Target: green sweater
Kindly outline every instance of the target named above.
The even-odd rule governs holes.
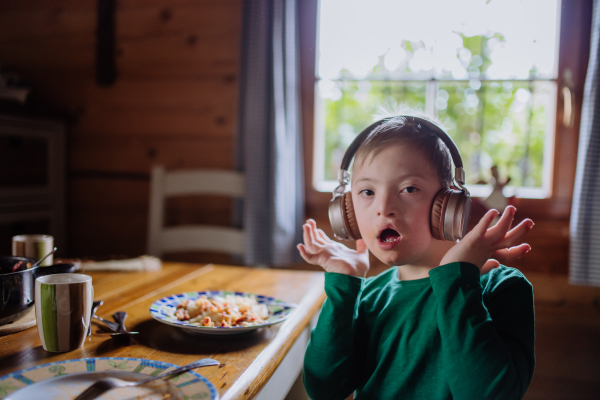
[[[391,268],[375,277],[365,279],[334,273],[325,273],[325,289],[327,297],[306,351],[304,363],[304,384],[311,399],[344,399],[355,391],[355,399],[463,399],[467,400],[496,399],[522,399],[532,378],[535,363],[534,352],[534,310],[532,286],[518,270],[502,266],[481,277],[477,267],[469,263],[451,263],[431,270],[428,278],[400,282],[397,268]]]

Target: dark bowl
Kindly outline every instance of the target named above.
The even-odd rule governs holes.
[[[31,268],[36,261],[35,259],[22,257],[8,256],[0,256],[0,274],[6,274],[26,270]],[[15,270],[15,268],[18,264],[18,266]],[[29,263],[29,268],[27,267]]]
[[[12,322],[23,316],[34,303],[35,287],[35,281],[37,277],[51,274],[68,273],[74,272],[76,268],[74,264],[56,264],[49,266],[39,267],[31,267],[35,262],[35,260],[27,258],[8,256],[0,256],[0,325]]]

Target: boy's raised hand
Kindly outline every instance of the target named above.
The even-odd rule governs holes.
[[[365,277],[369,267],[369,257],[366,244],[362,239],[358,240],[356,244],[357,250],[353,250],[338,242],[332,240],[320,229],[318,229],[314,220],[310,219],[303,225],[303,230],[304,244],[298,244],[297,247],[304,260],[311,264],[318,265],[324,268],[326,272],[334,272],[359,277]]]
[[[526,243],[517,244],[521,239],[534,225],[532,219],[526,219],[510,230],[516,210],[514,206],[507,206],[502,216],[494,226],[490,227],[491,222],[500,213],[495,209],[488,211],[476,226],[457,244],[448,251],[443,258],[440,265],[456,262],[469,262],[477,266],[483,275],[500,265],[520,258],[532,248]]]

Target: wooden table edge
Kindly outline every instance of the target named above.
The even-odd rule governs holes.
[[[303,330],[308,326],[312,317],[321,306],[326,297],[323,286],[316,286],[307,293],[299,304],[297,309],[281,327],[273,340],[258,356],[246,370],[223,395],[221,400],[228,400],[251,399],[257,396],[269,380],[289,350]]]

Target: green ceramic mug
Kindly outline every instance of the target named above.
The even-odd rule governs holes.
[[[65,352],[74,350],[79,348],[84,344],[91,318],[91,311],[94,294],[92,283],[92,277],[84,274],[72,273],[68,274],[57,274],[38,277],[35,284],[35,308],[38,331],[44,350],[51,352]]]

